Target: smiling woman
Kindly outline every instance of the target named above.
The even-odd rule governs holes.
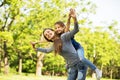
[[[48,41],[53,42],[54,34],[54,30],[50,28],[45,28],[43,32],[43,34],[44,38]]]

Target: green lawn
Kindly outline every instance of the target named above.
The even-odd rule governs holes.
[[[62,77],[52,76],[36,76],[32,74],[28,74],[30,75],[26,74],[27,75],[24,74],[20,75],[10,75],[4,76],[6,75],[0,75],[0,80],[66,80],[66,77]],[[86,80],[97,80],[95,79],[87,78]],[[103,80],[116,80],[114,79],[100,79]]]

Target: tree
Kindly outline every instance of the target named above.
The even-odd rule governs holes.
[[[34,61],[40,61],[39,58],[40,57],[34,57],[36,54],[32,49],[30,45],[30,41],[33,41],[38,40],[38,37],[41,37],[42,31],[44,28],[49,27],[53,28],[54,23],[59,20],[66,22],[67,18],[67,12],[71,7],[71,5],[74,9],[74,7],[78,8],[77,10],[78,14],[84,14],[94,13],[95,6],[92,2],[88,1],[82,1],[82,0],[79,2],[70,0],[73,2],[71,3],[70,1],[58,0],[46,0],[48,1],[38,0],[2,0],[0,6],[0,10],[2,11],[0,14],[1,18],[0,19],[0,28],[1,32],[6,32],[4,33],[7,35],[5,35],[2,33],[1,33],[2,37],[0,42],[2,43],[1,46],[2,46],[0,50],[2,51],[2,54],[4,53],[8,55],[5,57],[9,58],[10,63],[10,67],[15,68],[17,67],[20,74],[22,71],[29,72],[34,72],[34,69],[30,69],[34,67],[35,64]],[[88,17],[82,17],[82,15],[79,22],[83,24],[84,24],[89,22]],[[11,43],[9,43],[9,38],[3,38],[8,35],[8,34],[10,35]],[[56,67],[56,66],[54,63],[55,69],[59,66]],[[31,55],[33,59],[32,61],[31,59]],[[60,66],[58,67],[63,70]],[[30,66],[28,65],[31,65],[32,64],[31,68]],[[57,64],[60,65],[64,65],[62,64]],[[52,62],[51,60],[51,63],[53,66]],[[45,46],[45,43],[44,45],[41,46]],[[1,60],[2,58],[2,56],[1,55]],[[26,68],[27,70],[27,71],[25,70]],[[18,61],[19,63],[16,62]],[[6,68],[5,70],[7,70]],[[57,71],[59,71],[58,69]],[[38,72],[37,70],[36,72]],[[82,6],[79,6],[80,5]],[[4,42],[5,41],[7,42]],[[12,46],[9,46],[10,45]],[[33,62],[33,65],[32,63]]]
[[[0,14],[2,15],[1,24],[3,26],[0,26],[0,30],[1,32],[5,32],[6,34],[5,36],[9,35],[7,33],[10,32],[12,34],[10,31],[11,31],[11,27],[13,23],[14,22],[16,17],[19,13],[19,6],[18,8],[19,4],[17,4],[21,1],[15,0],[10,1],[8,0],[3,0],[2,5],[1,3],[0,8],[3,12]],[[2,39],[4,44],[3,44],[4,58],[5,61],[4,62],[5,66],[4,71],[5,69],[5,74],[8,74],[9,70],[8,72],[8,65],[9,67],[8,62],[8,45],[7,47],[8,43],[7,42],[9,38],[4,39],[6,40]],[[12,35],[11,36],[12,38]]]

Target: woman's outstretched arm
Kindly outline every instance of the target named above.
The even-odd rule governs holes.
[[[70,40],[78,31],[79,33],[79,28],[76,16],[75,10],[73,9],[71,9],[71,14],[69,15],[73,18],[74,22],[74,29],[69,32],[67,32],[63,34],[65,39],[68,40]]]

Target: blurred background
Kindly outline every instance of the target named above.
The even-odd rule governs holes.
[[[24,75],[34,74],[37,76],[44,76],[42,75],[51,76],[67,76],[67,72],[65,68],[65,63],[64,59],[60,56],[59,55],[55,56],[53,52],[49,54],[40,53],[34,51],[30,43],[32,41],[40,41],[42,42],[36,46],[40,47],[38,46],[45,47],[49,47],[50,43],[46,42],[42,37],[42,32],[44,28],[54,28],[54,24],[55,22],[60,20],[64,22],[66,24],[68,16],[69,10],[70,8],[74,8],[76,10],[77,16],[78,21],[80,29],[79,33],[76,34],[75,39],[79,42],[81,43],[85,50],[85,57],[93,63],[100,69],[102,70],[103,74],[103,78],[114,79],[120,79],[120,41],[120,0],[0,0],[0,75],[1,79],[5,80],[9,80],[7,79],[3,79],[3,76],[8,75],[16,75],[26,74]],[[87,73],[87,77],[93,77],[94,72],[90,69],[88,69]],[[71,19],[71,30],[73,27],[73,22]],[[43,80],[47,80],[49,79],[45,79]],[[57,80],[59,79],[55,79],[53,80]],[[64,80],[66,79],[62,79],[60,80]]]

